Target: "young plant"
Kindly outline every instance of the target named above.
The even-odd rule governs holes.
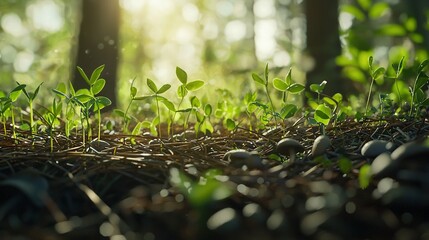
[[[133,86],[136,78],[134,78],[131,83],[130,89],[129,92],[130,100],[127,107],[125,111],[118,109],[114,109],[113,111],[116,115],[120,116],[123,120],[123,127],[122,131],[126,134],[130,133],[129,132],[128,127],[132,117],[129,113],[129,110],[132,104],[135,99],[137,92],[137,88]]]
[[[33,102],[36,97],[37,97],[40,87],[43,83],[42,81],[37,87],[34,92],[27,92],[26,88],[26,84],[22,89],[22,91],[26,97],[29,105],[30,121],[30,126],[31,134],[35,134],[37,130],[37,127],[34,122],[33,113]],[[23,85],[18,82],[16,82],[18,86],[19,86]]]
[[[275,111],[274,105],[272,100],[270,96],[268,87],[269,83],[268,75],[269,73],[268,64],[266,64],[264,71],[264,75],[262,79],[258,74],[254,73],[252,73],[252,77],[255,82],[259,84],[264,86],[264,89],[267,96],[267,98],[270,104],[272,113],[276,112]]]
[[[177,95],[180,99],[180,101],[177,107],[179,110],[185,98],[191,90],[192,91],[196,91],[204,86],[205,82],[201,80],[196,80],[189,82],[188,83],[188,78],[187,74],[182,68],[178,67],[176,67],[176,75],[181,84],[177,89]],[[173,122],[175,118],[178,111],[175,111],[172,118],[171,122]]]
[[[428,85],[429,81],[429,77],[425,74],[424,70],[429,64],[429,60],[425,59],[419,66],[417,70],[417,75],[414,81],[413,87],[411,89],[410,87],[411,97],[411,101],[409,113],[410,118],[413,114],[414,109],[418,109],[422,106],[429,106],[429,99],[426,94],[423,88]]]
[[[368,111],[368,109],[372,92],[372,88],[375,80],[382,76],[385,72],[385,69],[382,67],[378,67],[377,69],[373,70],[373,58],[371,55],[368,60],[370,76],[371,76],[371,82],[370,86],[366,103],[365,111],[365,115],[367,115]]]
[[[303,85],[296,83],[293,82],[292,77],[292,70],[290,69],[284,80],[283,80],[279,78],[274,78],[273,80],[273,84],[274,88],[281,92],[282,92],[282,108],[280,112],[280,115],[282,119],[286,119],[294,116],[297,111],[298,111],[298,107],[295,104],[287,103],[288,99],[288,93],[293,94],[300,94],[305,88]]]
[[[158,122],[161,122],[160,115],[160,109],[159,102],[161,102],[166,106],[169,111],[171,111],[175,112],[176,110],[174,104],[166,98],[162,96],[161,95],[171,88],[171,84],[165,84],[158,88],[154,82],[154,81],[148,78],[146,83],[152,93],[151,95],[139,97],[135,97],[134,100],[138,100],[155,99],[156,104],[157,114],[156,118],[159,118]],[[158,132],[158,136],[161,137],[161,126],[158,124]]]
[[[403,70],[404,56],[403,56],[399,62],[399,63],[396,69],[394,79],[394,84],[396,87],[396,89],[398,97],[398,103],[401,104],[402,104],[402,99],[400,90],[398,84],[398,79]],[[392,66],[394,68],[395,68],[393,64]]]
[[[57,103],[56,99],[54,98],[51,106],[46,113],[42,115],[41,119],[45,124],[47,126],[50,138],[50,151],[53,152],[53,131],[56,123],[57,124],[58,123],[58,119],[62,111],[62,102]]]
[[[15,129],[16,127],[14,113],[14,108],[13,103],[16,102],[22,91],[26,86],[25,84],[21,84],[23,85],[19,85],[12,90],[8,95],[8,100],[3,100],[4,104],[5,102],[4,106],[8,106],[9,110],[8,114],[9,113],[10,114],[12,123],[12,130],[13,138],[17,139],[16,138],[16,133]],[[6,110],[5,108],[5,114],[6,112],[7,108]],[[10,101],[10,106],[9,104]]]
[[[85,117],[89,118],[89,109],[93,108],[93,111],[97,113],[98,125],[98,140],[100,140],[101,132],[101,109],[102,109],[112,104],[109,98],[102,96],[95,96],[101,92],[105,85],[106,81],[105,79],[100,78],[101,74],[104,69],[104,64],[95,69],[92,73],[90,77],[88,77],[81,67],[77,67],[77,68],[82,78],[86,81],[89,86],[89,93],[90,101],[86,102],[84,107],[85,111]],[[85,93],[81,95],[86,95]],[[88,93],[87,91],[84,92]]]
[[[204,107],[204,112],[202,113],[198,112],[200,111],[195,111],[195,115],[197,120],[197,122],[195,125],[195,127],[196,133],[201,132],[205,134],[207,134],[207,131],[211,133],[213,133],[214,129],[210,121],[210,117],[212,113],[212,107],[210,104],[206,104]]]

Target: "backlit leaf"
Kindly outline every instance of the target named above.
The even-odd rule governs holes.
[[[290,85],[287,89],[287,91],[293,94],[298,94],[302,92],[305,88],[303,85],[296,83],[294,83]]]
[[[93,95],[95,95],[101,92],[105,85],[106,81],[103,79],[97,79],[91,87],[91,88]]]
[[[89,85],[91,85],[91,83],[88,77],[84,71],[81,67],[77,66],[78,71],[82,77],[87,83]]]
[[[200,80],[194,80],[196,81],[192,81],[186,84],[186,89],[190,91],[195,91],[199,89],[205,85],[204,81]]]
[[[178,67],[176,67],[176,75],[180,82],[184,85],[187,83],[187,74],[182,68]]]
[[[171,86],[170,84],[165,84],[162,86],[161,87],[158,91],[156,91],[157,94],[161,94],[165,92],[172,87]]]
[[[280,79],[279,78],[275,78],[274,80],[273,78],[273,84],[274,88],[275,88],[280,91],[286,91],[287,87],[288,87],[287,83]]]
[[[98,67],[92,72],[91,77],[89,80],[89,84],[91,85],[95,83],[95,81],[96,81],[100,78],[101,74],[104,69],[105,65],[104,64]]]
[[[152,80],[148,78],[147,79],[147,85],[149,88],[153,93],[157,93],[158,91],[158,89],[156,85],[153,80]]]
[[[280,114],[283,119],[287,119],[293,117],[297,111],[298,109],[296,105],[292,104],[286,104],[281,110]]]
[[[320,104],[316,109],[314,115],[314,119],[318,122],[324,124],[325,126],[329,124],[330,119],[332,116],[332,111],[330,108],[323,104]]]
[[[366,164],[362,166],[359,171],[359,175],[358,180],[359,178],[359,184],[360,188],[364,189],[368,187],[372,176],[371,171],[371,166],[368,164]]]
[[[254,73],[252,73],[252,77],[255,82],[265,86],[266,84],[266,83],[258,74]]]

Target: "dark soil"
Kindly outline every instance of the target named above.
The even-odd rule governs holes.
[[[418,183],[404,184],[397,179],[383,178],[395,192],[389,195],[383,189],[382,179],[373,179],[366,189],[360,189],[358,178],[359,168],[374,159],[363,157],[360,153],[363,143],[373,139],[384,139],[399,145],[426,137],[429,131],[428,121],[369,121],[359,123],[346,121],[325,131],[333,143],[325,156],[331,161],[317,162],[310,156],[311,145],[320,132],[317,127],[306,127],[300,124],[258,132],[240,129],[232,133],[225,132],[197,138],[194,134],[183,134],[172,139],[151,137],[144,135],[135,138],[136,144],[131,144],[128,136],[106,134],[101,138],[110,144],[108,148],[97,149],[82,145],[79,135],[74,140],[56,135],[54,152],[50,153],[48,136],[31,137],[22,132],[17,140],[2,135],[0,142],[0,239],[225,239],[429,239],[429,164],[423,160],[418,163],[417,169],[424,169],[427,177]],[[177,169],[196,182],[208,169],[219,169],[222,173],[218,178],[232,191],[232,195],[222,200],[213,199],[197,205],[189,201],[184,191],[170,184],[170,169]],[[294,138],[303,144],[306,152],[299,154],[295,164],[289,166],[268,157],[275,152],[276,143],[284,137]],[[227,151],[237,148],[257,151],[263,160],[263,166],[256,169],[234,167],[222,158]],[[340,157],[346,157],[353,162],[353,170],[345,175],[337,168]]]

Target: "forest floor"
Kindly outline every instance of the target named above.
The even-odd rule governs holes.
[[[393,142],[397,146],[426,137],[429,133],[428,121],[367,120],[363,122],[345,121],[325,130],[332,143],[326,154],[328,161],[318,162],[311,158],[310,150],[315,139],[319,134],[319,128],[295,124],[260,132],[239,129],[234,132],[221,131],[210,136],[197,137],[193,134],[182,134],[172,138],[159,138],[146,135],[135,137],[135,144],[131,144],[128,136],[104,134],[101,139],[109,144],[100,150],[87,145],[83,146],[79,138],[69,139],[58,135],[55,139],[55,149],[51,154],[47,136],[26,136],[23,132],[17,140],[2,135],[0,142],[0,239],[180,239],[399,239],[429,239],[429,165],[427,161],[416,162],[409,171],[415,171],[419,179],[387,178],[371,180],[368,187],[362,189],[359,180],[359,170],[361,166],[372,163],[373,159],[361,155],[361,149],[364,143],[374,139],[381,139]],[[298,154],[296,162],[288,165],[271,159],[270,155],[275,153],[276,143],[284,137],[294,138],[304,146],[305,151]],[[257,150],[263,164],[255,168],[238,167],[222,158],[226,152],[238,148],[250,151]],[[338,162],[344,157],[352,161],[351,170],[347,175],[341,171]],[[429,158],[427,150],[414,158]],[[127,137],[127,141],[120,140]]]

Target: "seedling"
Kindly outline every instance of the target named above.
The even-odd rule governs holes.
[[[429,99],[423,89],[428,84],[429,78],[424,72],[424,70],[429,64],[429,60],[424,60],[419,66],[417,70],[417,75],[414,81],[413,87],[411,89],[410,87],[411,95],[411,102],[410,106],[409,115],[411,117],[415,108],[419,108],[421,105],[425,106],[429,105]]]
[[[58,103],[57,102],[55,98],[54,97],[51,107],[46,113],[39,117],[41,118],[41,119],[45,124],[47,126],[50,138],[50,151],[53,152],[53,135],[54,127],[57,122],[62,110],[62,102]]]
[[[27,92],[26,88],[26,84],[22,89],[22,91],[26,97],[29,105],[30,121],[30,129],[32,134],[35,134],[37,130],[37,127],[34,122],[33,113],[33,102],[36,97],[37,97],[40,87],[43,83],[42,81],[37,87],[34,92]],[[16,82],[18,86],[23,85],[18,82]]]
[[[111,105],[111,100],[106,97],[102,96],[95,96],[101,92],[105,85],[106,80],[100,78],[101,74],[104,69],[104,64],[95,69],[92,73],[90,79],[85,73],[82,68],[78,67],[77,68],[82,78],[86,81],[89,86],[89,91],[85,91],[85,93],[79,95],[86,97],[85,95],[89,95],[90,100],[86,102],[81,101],[84,105],[84,114],[87,119],[89,118],[89,110],[92,108],[94,112],[97,112],[98,126],[98,140],[100,140],[101,132],[101,112],[100,110],[110,105]]]
[[[373,70],[373,58],[371,55],[368,60],[369,69],[371,78],[371,82],[370,86],[366,103],[365,111],[365,115],[368,114],[368,109],[372,92],[372,88],[375,80],[382,76],[385,72],[385,69],[382,67],[378,67],[377,69]]]
[[[255,82],[265,87],[264,88],[264,89],[271,107],[271,112],[274,113],[275,111],[274,105],[270,95],[268,87],[269,83],[268,75],[269,75],[268,63],[267,63],[264,70],[264,75],[262,79],[258,74],[254,73],[252,73],[252,77]],[[266,110],[268,110],[267,108]]]
[[[273,84],[274,88],[282,92],[282,104],[283,104],[282,108],[280,112],[280,115],[282,119],[286,119],[294,116],[297,111],[298,111],[298,107],[294,104],[288,103],[288,93],[293,94],[300,94],[305,88],[303,85],[296,83],[293,82],[292,77],[292,69],[290,69],[284,80],[283,80],[279,78],[274,78],[273,80]]]
[[[186,96],[188,95],[189,91],[195,91],[203,87],[205,83],[205,82],[201,80],[197,80],[189,82],[188,83],[188,78],[187,74],[182,68],[178,67],[176,67],[176,75],[178,79],[181,83],[177,90],[177,95],[180,99],[180,101],[177,107],[179,110]],[[173,122],[175,118],[178,111],[175,111],[171,120]]]
[[[146,83],[149,89],[152,93],[151,95],[139,97],[135,97],[134,100],[138,100],[155,99],[157,112],[157,116],[155,117],[159,118],[159,119],[158,126],[158,136],[161,137],[161,127],[159,124],[160,121],[161,123],[160,114],[160,109],[159,102],[161,102],[166,106],[169,111],[171,111],[175,112],[176,110],[174,104],[166,98],[162,96],[161,95],[171,88],[171,84],[165,84],[158,88],[153,80],[147,78],[147,82]]]
[[[16,139],[16,133],[15,129],[16,127],[14,113],[14,108],[13,103],[16,102],[22,91],[26,86],[25,84],[21,84],[23,85],[19,85],[16,87],[10,92],[8,96],[10,103],[11,103],[9,107],[12,124],[12,128],[13,138]],[[5,100],[6,104],[7,105],[8,105],[7,100]]]
[[[133,116],[129,115],[129,110],[132,104],[135,99],[137,92],[137,88],[133,86],[136,78],[134,78],[131,83],[130,89],[129,90],[129,94],[130,98],[129,102],[125,111],[123,111],[119,109],[114,109],[113,112],[117,115],[123,118],[123,126],[122,131],[127,134],[129,132],[128,127],[129,124],[132,117]]]

